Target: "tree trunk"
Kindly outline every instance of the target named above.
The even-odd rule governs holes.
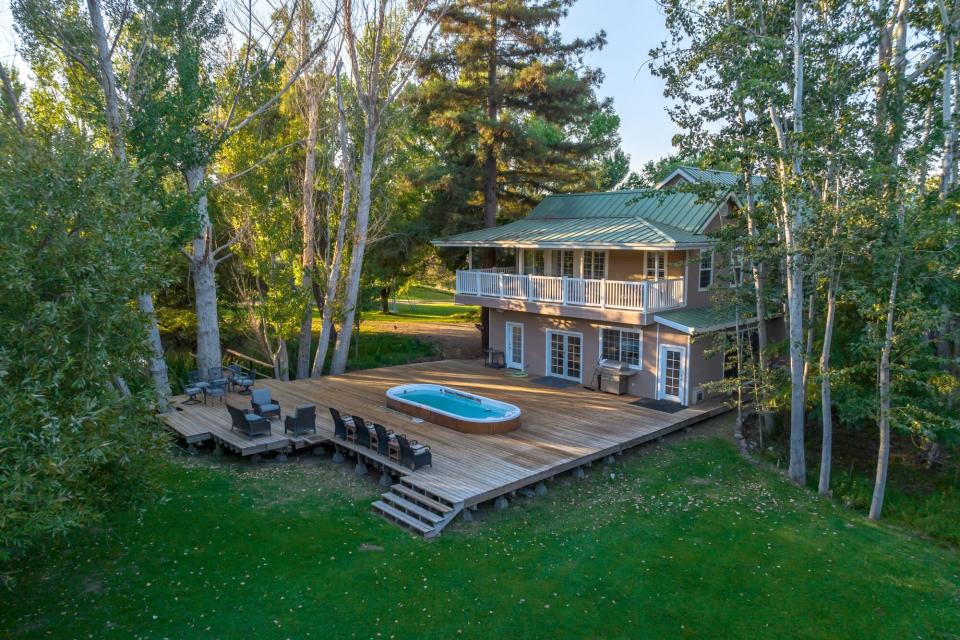
[[[838,274],[830,272],[828,284],[826,316],[825,320],[823,342],[820,359],[822,427],[822,442],[820,472],[818,490],[821,495],[828,495],[830,491],[830,483],[832,459],[832,410],[830,368],[830,354],[836,309],[836,294]]]
[[[153,301],[152,295],[148,293],[142,293],[137,299],[139,309],[146,316],[148,325],[148,341],[151,351],[149,368],[155,391],[159,412],[164,413],[170,411],[169,399],[170,389],[167,366],[165,361],[163,348]]]
[[[766,316],[765,286],[766,282],[765,266],[762,261],[751,260],[751,268],[754,285],[755,297],[755,310],[757,319],[758,361],[760,372],[760,395],[761,405],[758,409],[762,418],[762,424],[760,428],[768,433],[772,433],[774,426],[774,417],[772,412],[768,410],[766,385],[768,381],[769,359],[767,352],[768,342],[768,334]],[[752,191],[752,174],[749,170],[746,174],[747,206],[747,221],[748,233],[755,242],[759,234],[756,221],[755,201]],[[745,124],[745,116],[741,111],[741,119]]]
[[[487,75],[487,112],[488,124],[491,129],[490,139],[485,148],[485,155],[483,165],[483,220],[485,228],[495,228],[498,211],[498,174],[497,133],[499,113],[498,78],[498,35],[496,15],[491,14]],[[490,316],[488,308],[481,308],[481,347],[485,350],[490,348]],[[494,248],[489,248],[482,255],[482,263],[485,268],[494,266],[495,261]]]
[[[884,501],[885,489],[888,474],[890,447],[891,380],[890,363],[894,337],[894,323],[897,291],[902,259],[902,250],[898,245],[892,276],[886,316],[885,338],[881,354],[878,379],[879,395],[879,439],[878,458],[874,489],[869,514],[870,520],[876,520],[880,518]],[[898,232],[897,241],[899,245],[899,231],[902,227],[905,214],[904,205],[900,203],[898,213]]]
[[[3,89],[11,108],[13,118],[19,132],[24,133],[26,127],[19,106],[15,91],[4,66],[0,62],[0,81],[2,81]]]
[[[384,314],[390,314],[389,302],[389,298],[391,290],[390,287],[382,287],[380,290],[380,298],[381,312]]]
[[[350,263],[348,269],[341,331],[337,341],[331,365],[331,374],[341,374],[345,372],[356,315],[363,261],[366,247],[371,199],[371,190],[378,121],[368,122],[364,135],[358,190],[358,203]]]
[[[337,226],[336,237],[333,243],[332,258],[329,263],[324,301],[322,307],[321,330],[311,375],[315,377],[322,376],[326,357],[331,340],[337,342],[337,334],[333,325],[333,316],[335,309],[344,252],[345,236],[351,201],[353,180],[352,150],[349,140],[338,69],[336,82],[338,109],[338,129],[342,160],[343,190],[340,214]]]
[[[809,295],[807,312],[806,343],[805,349],[804,366],[803,382],[805,393],[805,399],[809,383],[810,376],[812,368],[812,360],[815,337],[815,332],[816,312],[815,308],[816,300],[816,292],[815,289]]]
[[[301,287],[303,292],[304,307],[298,339],[297,371],[296,375],[298,379],[309,378],[313,319],[313,275],[315,267],[315,240],[316,208],[315,196],[316,152],[319,127],[319,90],[316,77],[306,70],[302,76],[306,103],[306,115],[308,132],[305,143],[305,160],[302,184],[302,228],[303,234]],[[300,11],[300,57],[303,62],[310,53],[309,25],[311,14],[311,4],[309,0],[303,0]]]
[[[287,343],[285,338],[279,338],[277,351],[274,357],[274,365],[277,379],[284,381],[289,381],[289,357]]]
[[[193,195],[199,194],[197,201],[197,212],[201,230],[192,242],[192,252],[190,258],[191,270],[195,293],[195,307],[197,326],[197,349],[196,358],[201,375],[206,375],[210,368],[221,366],[222,360],[218,314],[218,303],[215,273],[217,264],[213,249],[213,229],[207,206],[207,197],[202,188],[205,177],[205,166],[194,166],[185,171],[188,192]]]

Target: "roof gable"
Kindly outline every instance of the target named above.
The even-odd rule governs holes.
[[[697,184],[711,184],[732,189],[738,187],[741,176],[732,172],[709,169],[704,169],[688,166],[680,166],[672,172],[658,184],[657,188],[662,189],[679,177],[690,183]],[[763,185],[765,178],[761,176],[752,176],[751,180],[753,188],[758,189]]]

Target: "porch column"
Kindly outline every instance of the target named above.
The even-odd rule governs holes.
[[[468,247],[468,270],[473,270],[473,254],[472,247]]]

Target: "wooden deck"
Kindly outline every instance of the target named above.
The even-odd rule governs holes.
[[[599,393],[576,386],[558,389],[537,385],[532,378],[510,378],[504,371],[486,368],[478,361],[449,360],[355,372],[344,375],[288,382],[269,380],[257,384],[269,387],[287,414],[300,404],[318,405],[318,434],[295,438],[283,436],[282,421],[273,421],[273,436],[252,439],[230,431],[229,415],[221,402],[213,399],[207,405],[184,405],[177,399],[178,410],[164,416],[171,428],[191,443],[212,439],[244,455],[284,449],[298,449],[333,440],[333,425],[326,408],[334,406],[346,414],[357,414],[431,446],[434,465],[414,472],[391,464],[392,470],[405,472],[404,483],[460,508],[475,505],[661,436],[726,410],[721,400],[712,400],[671,414],[629,405],[636,398]],[[442,384],[514,404],[522,409],[522,426],[514,432],[500,435],[470,435],[414,419],[385,407],[385,391],[392,386],[412,382]],[[249,397],[230,393],[226,401],[242,407],[249,407]],[[360,451],[375,465],[389,462],[367,450]]]

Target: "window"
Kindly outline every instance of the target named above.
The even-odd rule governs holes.
[[[586,279],[604,279],[606,270],[606,251],[588,251],[583,251],[583,277]]]
[[[525,249],[524,252],[524,273],[530,275],[543,275],[545,272],[544,250]]]
[[[575,277],[575,267],[574,252],[571,250],[554,250],[552,253],[552,275],[558,276]]]
[[[712,250],[708,249],[700,249],[699,276],[699,290],[707,290],[712,285],[713,279],[713,267],[714,255]]]
[[[641,331],[601,327],[600,332],[600,351],[602,359],[610,359],[620,361],[637,368],[641,366]]]
[[[660,252],[648,251],[646,254],[646,269],[645,274],[648,279],[660,280],[665,278],[667,252]]]

